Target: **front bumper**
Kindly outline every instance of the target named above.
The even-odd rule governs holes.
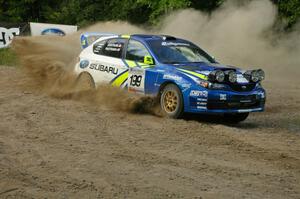
[[[266,99],[266,95],[264,89],[259,89],[249,92],[235,92],[229,91],[207,90],[190,90],[187,94],[185,98],[185,112],[198,113],[234,113],[255,112],[259,112],[264,111],[264,108]]]

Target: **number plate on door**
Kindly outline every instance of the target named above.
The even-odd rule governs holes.
[[[136,68],[138,67],[134,68],[130,68],[129,70],[128,81],[128,91],[131,92],[135,92],[144,93],[145,74],[145,70],[140,68]]]

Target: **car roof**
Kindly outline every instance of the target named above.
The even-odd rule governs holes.
[[[162,41],[171,42],[181,42],[193,44],[193,43],[187,40],[168,35],[164,35],[146,34],[126,34],[122,34],[118,35],[110,35],[102,37],[95,41],[100,41],[112,38],[130,38],[135,39],[141,41],[147,42],[148,41],[153,41],[164,42]]]
[[[146,34],[134,34],[130,36],[132,37],[131,38],[142,40],[147,41],[145,40],[149,40],[166,41],[187,41],[185,40],[168,35],[162,35]]]
[[[149,39],[162,39],[160,35],[156,35],[144,34],[134,34],[130,36],[133,38],[146,39],[148,40]]]

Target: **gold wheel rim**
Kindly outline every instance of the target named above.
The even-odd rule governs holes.
[[[164,98],[164,110],[165,108],[166,112],[171,113],[175,111],[177,107],[178,103],[178,98],[175,92],[173,91],[167,91],[165,94],[163,100]]]

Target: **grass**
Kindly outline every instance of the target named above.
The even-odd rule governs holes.
[[[0,65],[11,66],[15,66],[17,63],[17,57],[13,51],[9,48],[1,48],[0,51]]]

